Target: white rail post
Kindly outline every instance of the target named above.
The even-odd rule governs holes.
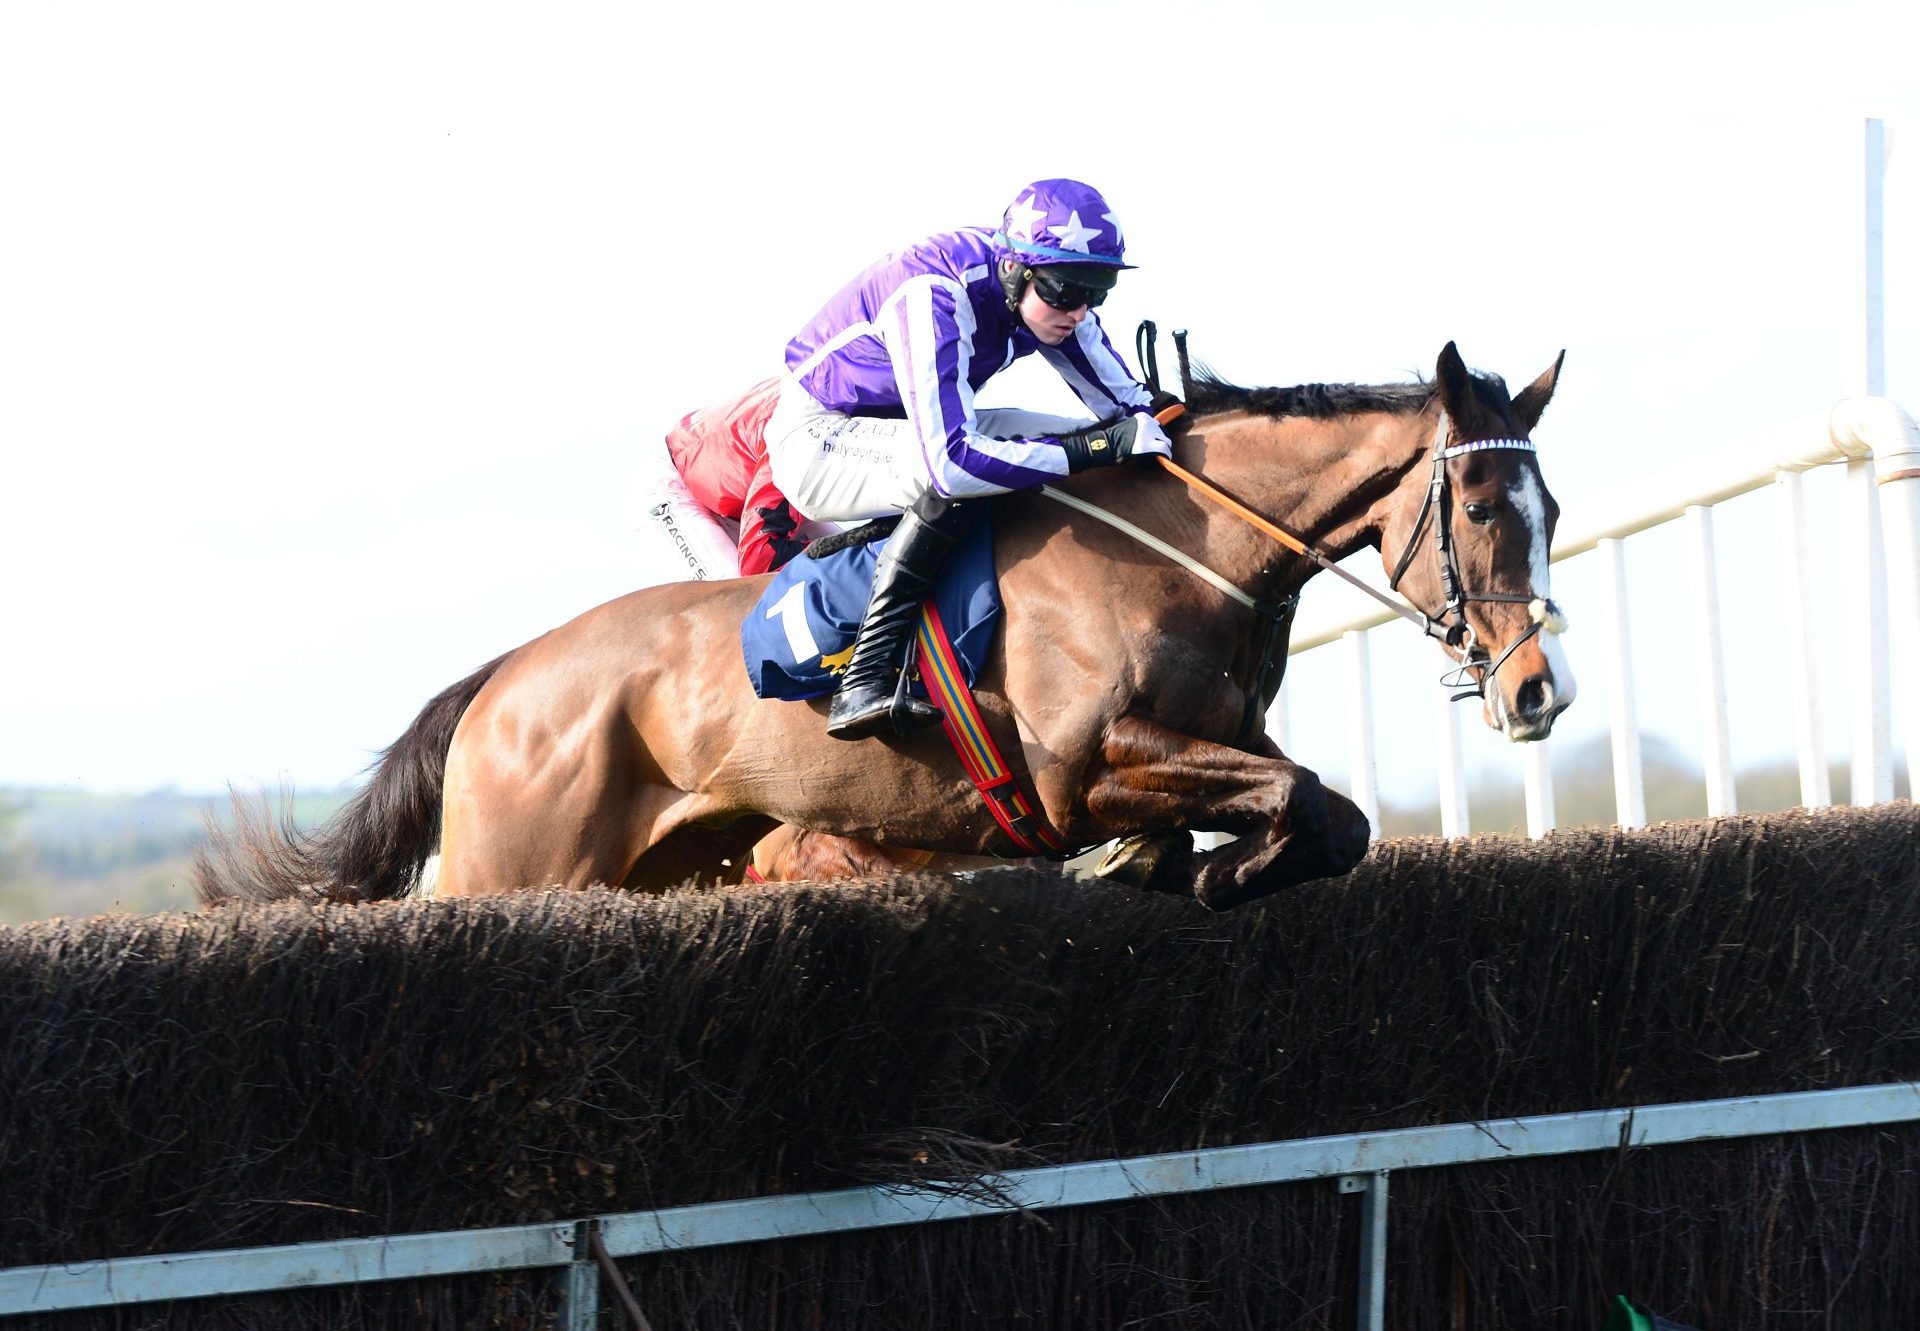
[[[1884,519],[1885,580],[1877,645],[1883,652],[1890,646],[1901,662],[1904,731],[1909,792],[1920,790],[1920,696],[1910,682],[1920,667],[1920,430],[1906,410],[1884,398],[1864,398],[1837,403],[1830,420],[1834,446],[1853,455],[1871,450],[1878,470],[1878,512]],[[1886,754],[1885,798],[1891,798],[1891,753]],[[1884,711],[1890,700],[1882,697],[1880,704]],[[1880,679],[1887,678],[1884,659]]]
[[[1458,708],[1447,689],[1435,690],[1437,749],[1436,773],[1442,837],[1451,838],[1467,835],[1470,829],[1470,816],[1461,752],[1461,735]]]
[[[1537,839],[1545,836],[1557,826],[1557,818],[1551,770],[1550,738],[1525,743],[1524,766],[1526,806],[1529,836]]]
[[[1372,839],[1381,836],[1374,738],[1370,652],[1366,631],[1350,630],[1341,635],[1346,644],[1350,677],[1353,685],[1355,705],[1350,711],[1349,754],[1352,775],[1350,796],[1369,820]]]
[[[1857,806],[1881,802],[1892,797],[1886,571],[1872,456],[1856,454],[1847,464],[1849,553],[1848,559],[1849,617],[1857,632],[1851,686],[1853,710],[1850,802]],[[1885,142],[1883,121],[1871,118],[1865,121],[1862,389],[1869,398],[1884,395],[1884,204]]]
[[[1720,613],[1711,508],[1695,504],[1686,510],[1695,598],[1700,701],[1705,730],[1703,737],[1707,808],[1710,817],[1735,813],[1737,806],[1730,750],[1724,664],[1720,627]]]
[[[1894,406],[1903,427],[1899,447],[1875,450],[1882,468],[1879,485],[1888,559],[1891,644],[1900,664],[1901,706],[1909,799],[1920,799],[1920,689],[1913,683],[1920,672],[1920,430],[1905,412]]]
[[[1604,537],[1598,544],[1605,563],[1604,608],[1610,632],[1610,722],[1613,774],[1617,823],[1623,828],[1641,828],[1647,823],[1642,758],[1633,675],[1624,540]]]
[[[1885,392],[1884,339],[1884,189],[1886,154],[1883,122],[1875,117],[1865,121],[1864,332],[1864,392],[1871,396],[1883,396]]]
[[[1848,609],[1854,648],[1851,654],[1852,748],[1850,803],[1860,806],[1883,802],[1892,798],[1886,568],[1873,459],[1869,457],[1847,462],[1847,557]]]
[[[1290,753],[1290,739],[1288,709],[1289,690],[1283,669],[1282,682],[1268,711],[1266,721],[1266,733],[1282,753]]]
[[[1791,705],[1795,720],[1802,806],[1819,809],[1831,805],[1830,781],[1817,687],[1816,635],[1813,614],[1808,526],[1802,476],[1799,472],[1783,469],[1776,473],[1778,548],[1783,554],[1780,576],[1789,641],[1786,646]]]

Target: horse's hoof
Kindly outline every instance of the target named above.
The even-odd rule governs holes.
[[[1216,859],[1207,862],[1195,879],[1194,898],[1211,911],[1223,911],[1312,880],[1344,876],[1369,853],[1371,827],[1365,815],[1347,798],[1333,793],[1326,803],[1325,828],[1318,838],[1291,837],[1276,853],[1257,862]]]
[[[1192,891],[1193,837],[1187,830],[1138,835],[1115,842],[1094,869],[1094,876],[1140,890],[1186,895]]]

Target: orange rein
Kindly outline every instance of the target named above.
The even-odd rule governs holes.
[[[1225,491],[1175,463],[1169,456],[1156,456],[1163,468],[1197,491],[1272,538],[1298,553],[1319,559],[1316,553],[1301,540],[1278,526]],[[1185,403],[1174,403],[1156,413],[1155,418],[1163,427],[1186,414]]]
[[[1427,632],[1431,631],[1427,618],[1418,611],[1395,598],[1387,596],[1339,566],[1320,552],[1213,483],[1173,462],[1169,456],[1155,455],[1161,466],[1195,491],[1283,545],[1338,576]],[[1175,402],[1156,413],[1155,419],[1165,427],[1186,413],[1186,404]]]

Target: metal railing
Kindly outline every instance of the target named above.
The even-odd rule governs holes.
[[[0,1316],[500,1271],[553,1269],[565,1293],[560,1331],[589,1331],[597,1322],[600,1289],[593,1248],[616,1258],[667,1254],[709,1247],[1304,1181],[1333,1180],[1342,1192],[1361,1194],[1358,1325],[1364,1331],[1384,1329],[1389,1176],[1394,1172],[1920,1121],[1920,1082],[1892,1084],[1504,1119],[1331,1136],[1013,1171],[995,1178],[1003,1202],[926,1189],[878,1187],[749,1199],[517,1226],[45,1265],[0,1271]]]
[[[1902,681],[1920,677],[1920,430],[1901,407],[1882,397],[1843,400],[1826,416],[1797,421],[1741,448],[1741,454],[1780,459],[1765,466],[1715,478],[1682,470],[1666,494],[1617,520],[1559,536],[1551,553],[1554,564],[1597,550],[1605,564],[1599,633],[1605,640],[1617,823],[1624,827],[1644,826],[1646,817],[1628,615],[1630,601],[1624,550],[1626,538],[1675,520],[1685,522],[1708,813],[1735,812],[1712,506],[1771,485],[1777,490],[1778,545],[1792,554],[1793,575],[1782,580],[1782,614],[1803,805],[1821,807],[1831,803],[1822,719],[1816,694],[1814,600],[1805,558],[1809,540],[1802,474],[1829,465],[1845,466],[1848,619],[1857,638],[1852,647],[1852,803],[1870,805],[1893,797],[1891,660],[1900,660]],[[1369,630],[1394,621],[1390,613],[1370,609],[1347,618],[1301,625],[1291,655],[1341,643],[1355,696],[1349,714],[1349,792],[1378,828],[1380,799],[1374,751]],[[1470,831],[1457,711],[1437,692],[1440,710],[1436,759],[1442,834],[1455,837]],[[1524,746],[1528,833],[1541,836],[1556,825],[1547,743]],[[1903,708],[1909,788],[1920,765],[1920,699]],[[1284,734],[1284,702],[1271,721]]]

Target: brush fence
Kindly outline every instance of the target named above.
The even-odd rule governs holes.
[[[493,900],[225,908],[193,915],[45,921],[0,932],[0,1310],[32,1329],[544,1328],[606,1297],[582,1262],[597,1239],[659,1327],[1300,1326],[1390,1325],[1415,1331],[1587,1325],[1621,1292],[1694,1326],[1901,1325],[1920,1299],[1920,1143],[1910,1082],[1920,1077],[1920,809],[1896,804],[1513,838],[1386,839],[1354,873],[1227,914],[1032,870],[731,892],[522,894]]]

